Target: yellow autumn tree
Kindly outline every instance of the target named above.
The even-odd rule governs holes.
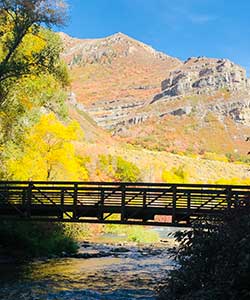
[[[164,170],[162,173],[162,179],[164,182],[171,183],[188,183],[196,181],[194,178],[197,178],[196,172],[189,166],[182,164],[184,165],[179,165],[178,167],[174,167],[169,170]]]
[[[78,123],[73,121],[66,125],[59,121],[53,113],[50,113],[41,117],[39,122],[33,126],[25,136],[23,150],[21,154],[17,148],[15,153],[12,152],[13,158],[10,158],[7,162],[7,168],[10,179],[21,180],[84,180],[88,179],[88,173],[84,164],[84,159],[77,156],[73,142],[78,140],[83,137],[83,134]]]

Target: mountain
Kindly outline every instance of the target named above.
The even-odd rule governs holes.
[[[150,100],[155,94],[160,92],[160,84],[170,71],[181,65],[181,61],[157,51],[152,48],[121,33],[115,34],[106,38],[89,40],[91,39],[81,40],[73,38],[61,33],[60,34],[65,46],[65,50],[63,57],[69,66],[71,71],[72,81],[72,90],[76,94],[78,101],[83,104],[88,112],[95,120],[100,125],[108,129],[114,127],[115,120],[122,117],[126,118],[137,107],[141,107],[146,99]]]
[[[250,83],[243,68],[226,59],[218,59],[202,57],[193,57],[183,62],[178,59],[157,51],[150,47],[122,33],[118,33],[108,37],[99,39],[78,39],[70,37],[63,33],[59,33],[65,45],[63,57],[69,66],[72,79],[72,95],[75,103],[81,111],[88,114],[95,121],[97,125],[112,132],[114,136],[119,136],[126,142],[139,145],[147,149],[201,153],[208,151],[220,153],[235,153],[246,154],[249,146],[245,141],[250,134]]]
[[[243,68],[233,63],[226,59],[212,59],[203,57],[191,58],[186,61],[179,67],[173,71],[162,81],[161,86],[162,91],[154,96],[151,101],[142,109],[134,113],[134,119],[145,119],[143,123],[133,127],[126,125],[134,122],[128,121],[122,124],[124,125],[116,128],[116,132],[128,138],[131,142],[142,145],[145,147],[156,147],[170,151],[186,151],[198,153],[208,151],[223,153],[236,153],[247,154],[250,145],[245,142],[250,133],[250,83]]]
[[[90,105],[98,101],[111,100],[117,98],[143,100],[147,97],[150,97],[159,91],[161,80],[167,75],[169,71],[174,69],[182,63],[178,60],[155,50],[154,49],[121,33],[115,34],[106,38],[89,40],[91,39],[81,40],[73,38],[61,33],[61,37],[65,45],[65,51],[63,56],[70,67],[73,79],[72,86],[74,91],[84,104]]]

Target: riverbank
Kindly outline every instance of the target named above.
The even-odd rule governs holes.
[[[165,240],[160,243],[152,244],[140,244],[122,241],[123,236],[114,236],[106,235],[98,241],[85,241],[80,243],[80,247],[77,255],[73,257],[42,258],[25,264],[5,264],[5,266],[0,268],[0,299],[13,300],[19,299],[32,300],[76,300],[80,299],[97,300],[134,300],[138,299],[143,300],[152,300],[156,298],[156,289],[161,281],[164,279],[169,270],[174,268],[175,264],[171,259],[169,255],[170,240],[169,243]]]
[[[156,255],[163,251],[177,246],[176,240],[170,239],[165,239],[153,244],[149,243],[141,243],[124,241],[120,242],[111,241],[107,241],[106,237],[102,242],[100,235],[99,240],[95,239],[89,239],[78,243],[78,248],[79,250],[75,253],[71,253],[63,252],[56,255],[49,255],[45,257],[41,257],[29,258],[28,261],[45,261],[50,259],[67,258],[80,258],[84,259],[95,258],[107,257],[111,256],[115,257],[119,257],[120,253],[126,253],[137,250],[143,255]],[[28,260],[19,258],[21,257],[14,258],[13,256],[7,255],[8,254],[0,249],[0,265],[4,264],[15,263],[20,263],[25,262]]]
[[[0,256],[9,256],[17,261],[28,260],[43,256],[50,257],[54,255],[59,255],[63,252],[72,253],[77,253],[78,247],[75,239],[70,232],[67,231],[67,227],[62,223],[33,222],[13,220],[0,220]]]

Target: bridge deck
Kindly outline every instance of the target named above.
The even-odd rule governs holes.
[[[218,216],[227,210],[232,209],[240,205],[250,205],[250,186],[209,185],[199,184],[177,184],[145,183],[89,182],[40,182],[0,181],[0,214],[1,218],[15,218],[28,220],[72,222],[107,223],[120,224],[155,225],[168,226],[188,226],[199,217],[214,216]]]

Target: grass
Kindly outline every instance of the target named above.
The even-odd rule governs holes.
[[[123,235],[125,236],[125,240],[129,242],[144,243],[155,243],[159,242],[160,238],[158,234],[150,229],[142,226],[117,225],[111,224],[109,224],[104,226],[104,232],[107,233],[115,234],[119,235]],[[112,218],[114,219],[116,217],[117,219],[117,216],[116,216]]]

